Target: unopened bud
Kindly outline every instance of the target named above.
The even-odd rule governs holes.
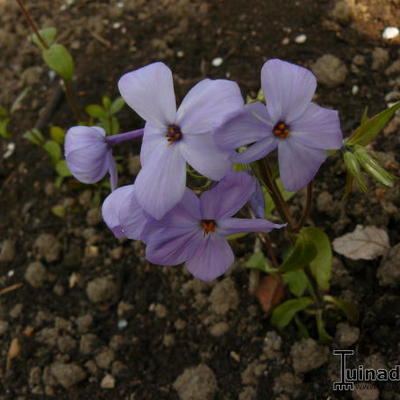
[[[354,179],[357,183],[361,191],[366,192],[367,190],[367,186],[366,184],[360,168],[360,165],[355,155],[350,151],[345,151],[344,156],[344,162],[348,172]]]
[[[369,154],[364,147],[360,146],[355,146],[355,150],[354,155],[361,166],[364,170],[366,172],[376,180],[386,186],[392,187],[395,177],[379,165],[378,161]]]

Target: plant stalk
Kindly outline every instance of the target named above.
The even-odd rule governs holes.
[[[48,49],[49,47],[39,32],[39,30],[36,24],[30,15],[28,11],[21,0],[16,0],[23,14],[29,25],[39,40],[42,45],[45,49]]]

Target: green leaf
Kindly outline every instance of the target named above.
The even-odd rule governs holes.
[[[67,177],[72,176],[72,175],[69,169],[65,160],[60,160],[56,165],[55,170],[56,168],[56,171],[60,177]]]
[[[10,134],[8,131],[8,125],[10,121],[10,118],[6,118],[4,119],[0,119],[0,136],[4,138],[8,138],[12,136]]]
[[[306,274],[301,270],[296,270],[288,272],[287,272],[282,275],[284,281],[288,284],[290,292],[295,296],[298,297],[303,296],[304,292],[308,285],[308,280]]]
[[[288,325],[293,318],[299,311],[303,310],[312,304],[313,304],[313,300],[309,297],[303,297],[296,299],[291,299],[286,301],[274,309],[271,319],[271,323],[278,329],[282,329]]]
[[[61,218],[65,217],[66,213],[66,210],[64,206],[60,205],[56,205],[51,208],[51,212],[55,215]]]
[[[99,105],[95,104],[90,104],[92,105],[88,105],[85,110],[88,115],[95,118],[102,119],[102,118],[107,119],[108,115],[106,109]]]
[[[110,112],[112,115],[116,114],[124,107],[125,103],[125,102],[122,97],[117,97],[112,103],[110,107]]]
[[[246,267],[254,269],[259,270],[266,273],[272,273],[277,272],[277,269],[272,268],[272,266],[270,265],[268,260],[264,255],[262,251],[258,251],[258,252],[253,253],[249,260],[245,263]]]
[[[327,235],[320,229],[316,227],[306,227],[301,230],[302,234],[307,236],[308,240],[312,242],[317,252],[315,258],[309,263],[311,271],[315,278],[320,288],[327,290],[329,289],[329,284],[332,274],[332,251],[330,241]]]
[[[43,146],[44,150],[46,150],[51,157],[53,163],[56,164],[60,160],[62,152],[59,143],[53,140],[49,140],[45,142]]]
[[[102,98],[102,102],[104,107],[105,107],[106,110],[109,110],[111,106],[111,99],[107,96],[104,95]]]
[[[113,116],[111,118],[110,130],[109,134],[111,135],[118,134],[120,129],[119,123],[117,118]]]
[[[51,126],[50,129],[50,135],[53,140],[61,145],[64,144],[65,135],[65,131],[63,128],[56,126]]]
[[[314,259],[317,254],[317,251],[313,243],[306,234],[300,232],[293,248],[289,254],[280,267],[281,271],[286,272],[300,269],[307,265]]]
[[[69,81],[73,78],[74,72],[74,65],[72,57],[68,50],[63,45],[59,44],[52,44],[49,49],[43,50],[43,56],[44,60],[49,67],[51,69],[58,73],[63,80]]]
[[[37,145],[42,146],[44,142],[44,138],[40,131],[37,129],[33,129],[29,131],[28,131],[23,134],[23,137],[32,143]]]
[[[23,100],[29,92],[31,90],[31,86],[28,86],[22,90],[12,104],[10,110],[10,114],[14,113],[15,111],[19,109]]]
[[[6,108],[5,108],[1,106],[0,107],[0,119],[5,118],[9,116],[9,113]]]
[[[344,313],[349,321],[355,324],[358,320],[359,318],[359,314],[357,306],[347,300],[339,299],[329,295],[325,295],[324,300],[332,303],[333,304]]]
[[[323,320],[322,310],[318,310],[316,317],[317,327],[319,338],[320,343],[325,344],[330,343],[333,339],[331,335],[329,335],[325,328],[325,324]]]
[[[236,240],[241,238],[247,235],[249,233],[236,233],[238,234],[233,234],[226,237],[227,240]]]
[[[357,144],[366,145],[375,139],[375,138],[379,133],[387,124],[394,115],[396,111],[400,109],[400,102],[397,103],[385,110],[377,114],[371,118],[363,122],[352,134],[346,142],[346,146],[347,145],[351,146]]]
[[[43,38],[48,47],[50,47],[53,43],[56,37],[57,33],[57,29],[54,27],[50,27],[39,30],[39,35]],[[30,40],[42,50],[44,50],[42,43],[36,34],[35,32],[34,34],[33,34],[29,36]]]

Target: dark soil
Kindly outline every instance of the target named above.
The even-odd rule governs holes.
[[[332,383],[339,375],[336,357],[329,356],[319,368],[293,375],[294,354],[292,346],[298,341],[296,327],[290,327],[276,337],[268,319],[249,290],[249,271],[243,266],[252,251],[253,238],[236,241],[237,264],[228,276],[210,284],[195,281],[182,267],[164,268],[145,262],[142,244],[115,239],[98,216],[99,196],[102,200],[108,192],[100,186],[84,186],[71,179],[57,189],[52,186],[56,177],[46,152],[22,139],[22,134],[35,125],[59,83],[50,77],[38,51],[26,38],[30,32],[17,6],[12,1],[0,2],[0,105],[9,108],[23,88],[32,87],[10,122],[11,139],[0,139],[0,244],[10,243],[16,253],[0,262],[0,290],[22,282],[22,286],[0,296],[0,335],[0,400],[45,399],[178,399],[176,379],[190,368],[206,363],[215,378],[199,377],[200,383],[192,381],[194,397],[181,395],[182,399],[360,399],[400,399],[400,385],[375,384],[368,392],[332,392]],[[348,20],[330,15],[335,3],[329,0],[266,0],[209,0],[66,1],[29,1],[25,3],[40,27],[55,26],[59,29],[59,40],[70,48],[75,58],[77,79],[73,84],[80,107],[99,102],[102,95],[117,96],[117,81],[122,74],[157,60],[163,61],[173,69],[177,95],[181,99],[191,86],[204,77],[227,78],[238,81],[244,95],[258,93],[260,68],[268,58],[279,58],[309,67],[323,54],[334,54],[348,67],[349,73],[345,81],[333,89],[318,85],[318,103],[340,110],[343,131],[348,135],[367,106],[371,115],[387,107],[386,95],[400,89],[400,72],[384,73],[399,57],[398,40],[384,41],[381,35],[384,27],[398,24],[400,5],[397,0],[348,2],[353,6],[353,16]],[[331,294],[353,300],[360,309],[359,339],[350,346],[357,351],[357,361],[391,368],[400,361],[399,339],[400,307],[399,287],[381,287],[375,275],[381,259],[370,261],[353,261],[337,256]],[[332,239],[354,230],[357,224],[376,225],[387,230],[392,246],[400,241],[399,189],[377,189],[366,195],[355,193],[343,204],[342,198],[345,175],[338,157],[323,166],[318,178],[310,222],[324,228]],[[372,147],[384,153],[395,171],[400,161],[399,121],[397,118]],[[81,368],[82,378],[67,388],[61,386],[52,369],[56,363],[73,364]],[[44,133],[51,124],[68,128],[76,123],[64,99],[47,122]],[[138,144],[121,149],[123,171],[120,185],[133,182],[127,162],[140,150]],[[88,297],[89,282],[104,276],[110,286],[98,303]],[[39,260],[47,270],[36,288],[24,279],[28,266]],[[144,123],[126,106],[120,116],[122,131],[140,128]],[[377,46],[386,50],[389,58],[376,69],[372,69],[373,51]],[[16,337],[20,346],[18,354],[7,366],[7,356],[11,343]],[[300,194],[293,199],[293,211],[300,212],[305,195]],[[87,334],[95,335],[92,349],[81,351]],[[50,209],[61,204],[67,211],[64,218],[57,217]],[[8,159],[3,157],[10,142],[15,143],[15,151]],[[105,388],[104,378],[109,373],[115,380],[112,388]],[[222,57],[224,63],[218,67],[211,66],[214,57]],[[295,37],[306,34],[306,43],[295,43]],[[326,191],[332,195],[327,204],[321,204]],[[93,321],[86,327],[82,326],[81,316]],[[35,241],[44,234],[50,234],[41,245]],[[302,357],[317,357],[323,348]],[[337,337],[331,347],[342,348]],[[200,395],[206,386],[211,394]]]

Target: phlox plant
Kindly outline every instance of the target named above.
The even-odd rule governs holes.
[[[224,79],[204,79],[191,88],[177,108],[171,69],[159,61],[123,75],[117,83],[121,96],[113,101],[104,95],[101,104],[90,104],[85,110],[90,119],[84,118],[76,104],[71,82],[74,78],[74,61],[66,47],[57,42],[57,29],[53,27],[39,30],[21,0],[16,0],[33,32],[29,39],[38,47],[47,66],[59,76],[70,108],[78,123],[66,132],[60,127],[51,127],[47,139],[35,128],[24,135],[31,142],[44,148],[50,156],[58,176],[56,183],[72,175],[81,182],[89,184],[98,182],[109,174],[111,191],[102,204],[103,219],[115,237],[143,241],[146,246],[146,259],[163,267],[183,264],[193,276],[204,281],[211,281],[225,274],[234,264],[234,240],[249,233],[256,233],[257,249],[247,261],[245,266],[262,275],[257,293],[263,310],[271,315],[271,323],[280,330],[294,320],[302,337],[309,337],[310,318],[314,318],[319,341],[329,343],[332,311],[336,314],[332,320],[337,321],[338,311],[355,324],[358,317],[357,308],[350,302],[328,295],[332,271],[332,252],[329,237],[320,228],[306,225],[312,202],[313,182],[322,164],[332,155],[339,153],[347,173],[343,194],[344,200],[356,185],[363,192],[368,192],[367,177],[381,185],[392,187],[396,178],[383,168],[366,146],[371,143],[400,108],[400,102],[370,118],[364,111],[360,124],[347,139],[343,139],[338,112],[318,105],[312,101],[317,87],[316,77],[306,68],[278,59],[268,60],[261,68],[261,88],[255,99],[247,97],[245,104],[238,83]],[[115,147],[137,139],[142,139],[140,155],[141,168],[133,184],[119,187]],[[116,115],[126,103],[146,122],[142,128],[120,134]],[[295,218],[287,203],[302,189],[306,192],[302,216]],[[0,108],[0,136],[7,137],[11,111]],[[64,210],[56,210],[55,215],[64,215]]]
[[[238,86],[235,82],[223,79],[205,79],[197,83],[187,94],[177,108],[175,99],[172,72],[164,63],[157,62],[123,75],[118,84],[122,98],[145,121],[144,128],[107,137],[102,126],[74,126],[67,131],[65,143],[65,158],[72,175],[83,183],[96,183],[108,174],[111,181],[111,192],[102,205],[103,219],[116,237],[143,241],[146,246],[146,259],[155,264],[169,266],[183,264],[194,277],[206,281],[214,280],[228,271],[234,263],[234,249],[230,244],[232,239],[244,234],[255,233],[264,247],[249,259],[246,266],[262,271],[270,300],[262,305],[265,311],[272,312],[271,321],[280,330],[294,320],[303,336],[309,336],[307,325],[298,316],[315,317],[319,341],[326,342],[332,338],[325,328],[326,317],[334,309],[342,311],[353,323],[357,320],[357,310],[351,303],[328,295],[332,264],[332,253],[329,238],[321,229],[306,224],[312,201],[312,183],[325,159],[340,151],[348,174],[344,194],[350,193],[354,181],[363,190],[367,190],[365,173],[383,185],[392,186],[395,180],[365,148],[376,136],[400,107],[399,103],[371,118],[364,115],[360,126],[344,141],[337,111],[321,107],[312,101],[317,85],[315,76],[306,68],[277,59],[267,60],[261,70],[261,94],[245,104]],[[132,185],[119,187],[113,147],[142,137],[140,159],[142,167]],[[290,211],[287,201],[305,187],[306,200],[302,216],[297,221]],[[192,187],[200,176],[206,185]],[[272,243],[270,231],[278,241]]]

